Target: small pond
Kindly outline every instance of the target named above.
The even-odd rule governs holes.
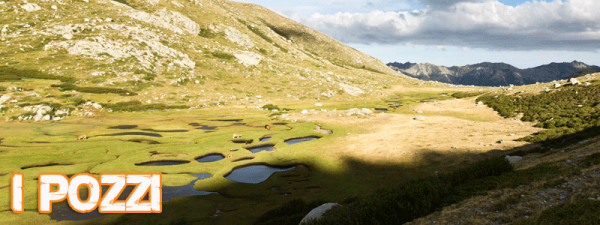
[[[209,130],[214,130],[218,128],[217,126],[209,126],[203,125],[200,127],[196,129]]]
[[[179,165],[189,163],[189,161],[185,160],[156,160],[154,161],[150,161],[138,163],[136,163],[136,166],[162,166]]]
[[[143,129],[141,130],[152,132],[159,132],[174,133],[184,132],[188,132],[190,130],[161,130],[147,129]]]
[[[100,135],[97,136],[119,136],[136,135],[144,136],[157,137],[162,137],[162,135],[155,133],[137,132],[123,132],[121,133],[110,134]]]
[[[317,140],[320,137],[313,136],[309,136],[311,137],[304,137],[288,139],[285,140],[285,143],[289,145],[295,144],[307,141]]]
[[[211,154],[207,155],[196,158],[196,161],[199,162],[203,163],[208,162],[213,162],[218,161],[224,159],[224,156],[221,154]]]
[[[266,137],[258,139],[261,141],[259,142],[265,142],[271,139],[271,137]]]
[[[134,129],[138,127],[137,125],[119,125],[117,126],[112,126],[107,129]]]
[[[218,119],[216,120],[211,120],[214,121],[229,122],[239,122],[243,120],[244,119]]]
[[[248,150],[252,152],[253,153],[257,153],[261,151],[270,151],[274,148],[274,144],[270,145],[264,145],[253,147],[245,148]]]
[[[244,167],[237,169],[233,170],[230,174],[228,174],[225,178],[232,181],[240,183],[257,184],[262,182],[268,179],[272,174],[276,172],[280,172],[292,170],[295,168],[294,166],[286,168],[280,168],[264,165],[253,165],[251,166]]]

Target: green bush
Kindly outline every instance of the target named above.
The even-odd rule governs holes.
[[[130,6],[128,2],[125,0],[114,0],[117,2]]]
[[[444,207],[454,204],[477,195],[486,195],[489,190],[508,188],[515,188],[521,185],[530,184],[535,181],[546,180],[574,173],[578,173],[575,168],[566,169],[552,164],[544,163],[528,169],[514,171],[510,163],[502,157],[496,157],[475,163],[462,169],[435,177],[430,177],[413,180],[403,183],[389,190],[385,190],[339,208],[335,208],[327,212],[321,220],[312,222],[311,224],[401,224],[440,210]],[[492,207],[503,208],[519,200],[512,197]]]
[[[61,89],[61,91],[64,91],[73,90],[86,93],[105,94],[109,93],[118,94],[125,96],[134,96],[138,94],[134,92],[126,89],[109,88],[103,87],[79,87],[71,83],[62,83],[64,84],[56,85],[51,85],[51,87],[57,87]]]
[[[576,196],[573,202],[564,202],[558,205],[549,208],[543,211],[536,219],[523,221],[519,224],[550,224],[573,225],[589,225],[600,224],[600,205],[600,201],[587,199],[585,196]]]
[[[477,96],[482,94],[479,92],[456,92],[451,95],[452,97],[460,99],[463,98],[467,98]]]
[[[73,78],[53,75],[44,73],[38,70],[32,69],[19,69],[7,66],[0,66],[0,82],[11,81],[18,81],[24,78],[36,79],[57,80],[64,82],[73,82],[74,80]]]
[[[496,157],[478,162],[451,173],[407,181],[388,190],[383,190],[365,198],[356,200],[342,207],[331,209],[321,220],[312,222],[311,224],[399,224],[411,221],[440,209],[445,206],[456,203],[482,191],[496,187],[502,184],[490,182],[499,180],[498,176],[504,173],[512,171],[512,165],[502,157]],[[302,210],[293,210],[293,206],[287,206],[278,209],[272,210],[262,215],[260,221],[284,221],[290,224],[298,224],[305,214]],[[302,216],[296,214],[302,211]],[[283,220],[288,217],[291,221]]]
[[[270,111],[274,109],[280,110],[279,109],[279,107],[275,105],[271,104],[267,104],[266,106],[265,104],[262,108]]]
[[[205,38],[212,38],[210,39],[217,37],[217,34],[208,29],[201,29],[201,30],[198,35]]]
[[[185,105],[171,105],[173,106],[166,105],[162,103],[147,104],[143,104],[139,101],[135,100],[133,101],[115,103],[113,104],[109,103],[101,104],[105,107],[103,108],[108,108],[113,110],[114,111],[122,111],[126,112],[141,111],[160,110],[173,109],[186,109],[189,107]]]
[[[544,92],[536,95],[530,94],[520,94],[511,96],[507,95],[483,95],[475,101],[481,101],[498,112],[502,116],[506,118],[513,117],[521,113],[523,114],[522,121],[537,122],[536,127],[547,128],[535,135],[522,138],[518,140],[560,146],[570,144],[600,134],[600,130],[596,128],[600,127],[600,84],[595,84],[588,86],[563,86],[560,91]]]
[[[226,60],[231,60],[235,59],[235,56],[231,54],[223,52],[217,51],[215,52],[211,52],[210,54],[214,57]]]

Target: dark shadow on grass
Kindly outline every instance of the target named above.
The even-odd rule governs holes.
[[[344,169],[340,171],[333,171],[323,168],[319,158],[307,158],[300,160],[292,158],[280,159],[267,165],[285,167],[297,165],[295,170],[275,173],[262,183],[248,184],[230,182],[220,186],[211,188],[208,183],[200,185],[205,191],[218,192],[220,195],[188,197],[164,203],[162,214],[124,214],[109,220],[93,220],[80,222],[101,224],[108,223],[123,223],[132,222],[148,224],[276,224],[280,225],[291,224],[297,225],[310,210],[323,203],[336,202],[344,206],[331,211],[320,224],[397,224],[414,220],[440,210],[444,207],[464,200],[477,195],[485,195],[491,190],[529,184],[543,179],[550,180],[555,177],[574,172],[550,163],[541,164],[527,169],[514,171],[509,163],[504,160],[504,156],[516,153],[523,155],[539,150],[540,144],[529,144],[523,147],[507,150],[495,150],[484,153],[458,152],[436,152],[424,150],[417,155],[410,155],[414,160],[409,162],[389,163],[366,161],[349,157],[342,158],[339,163]],[[249,165],[265,165],[265,163],[255,162],[234,167],[231,171]],[[219,207],[224,204],[230,206],[230,211],[224,212]],[[589,163],[597,163],[596,158],[591,158]],[[207,206],[200,211],[198,206]]]

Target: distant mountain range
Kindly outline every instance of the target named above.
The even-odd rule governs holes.
[[[537,82],[548,82],[573,77],[581,76],[591,72],[600,72],[600,67],[593,65],[588,65],[582,62],[574,61],[569,63],[552,63],[532,68],[524,69],[520,69],[505,63],[495,63],[485,62],[471,65],[446,67],[425,63],[418,64],[409,62],[403,63],[394,62],[386,64],[391,68],[412,77],[424,80],[429,80],[455,84],[483,86],[495,86],[520,85],[533,84]]]

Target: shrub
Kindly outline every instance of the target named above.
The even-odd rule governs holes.
[[[185,109],[189,107],[185,105],[171,105],[173,106],[166,105],[162,103],[147,104],[143,104],[139,101],[135,100],[132,101],[115,103],[113,104],[109,103],[101,104],[106,108],[108,108],[113,110],[114,111],[122,111],[126,112],[141,111],[160,110],[173,109]]]
[[[399,224],[411,221],[440,209],[445,206],[458,202],[482,191],[496,187],[499,184],[488,182],[498,180],[497,176],[512,170],[512,165],[501,156],[481,161],[451,173],[428,177],[407,181],[388,190],[383,190],[365,198],[356,200],[343,207],[334,208],[329,211],[318,221],[314,221],[310,224]],[[297,215],[301,210],[296,210],[291,206],[286,206],[267,212],[260,217],[259,221],[282,221],[287,217],[294,221],[284,221],[290,224],[298,224],[303,217],[308,211],[301,216]],[[301,202],[294,202],[301,206]],[[487,185],[479,185],[483,183]]]
[[[467,98],[477,96],[482,94],[478,92],[473,93],[475,92],[455,92],[457,93],[453,93],[451,96],[455,98],[461,99],[462,98]]]
[[[600,134],[597,128],[600,126],[600,89],[600,84],[595,84],[588,86],[563,86],[560,91],[548,92],[544,92],[537,95],[529,94],[522,94],[514,96],[504,95],[485,95],[480,97],[475,101],[481,101],[498,112],[502,116],[507,118],[512,117],[520,113],[524,114],[521,121],[537,122],[536,127],[547,128],[535,135],[522,138],[518,140],[533,142],[542,142],[546,145],[564,145],[569,144]]]
[[[217,34],[208,29],[201,29],[201,30],[198,35],[205,38],[213,38],[217,37]]]
[[[210,54],[214,57],[226,60],[232,60],[236,57],[233,55],[228,53],[217,51],[215,52],[211,52]]]
[[[280,110],[279,109],[279,107],[275,105],[271,104],[267,104],[266,106],[265,104],[262,108],[270,111],[274,109]]]
[[[38,79],[55,80],[59,80],[63,82],[73,82],[74,80],[73,78],[53,75],[44,73],[38,70],[32,69],[19,69],[7,66],[0,66],[0,82],[9,81],[16,81],[24,79],[22,78]]]
[[[86,93],[105,94],[109,93],[118,94],[126,96],[134,96],[138,94],[134,92],[126,89],[109,88],[103,87],[79,87],[71,83],[62,83],[64,84],[56,85],[51,85],[51,87],[57,87],[61,89],[63,91],[73,90]]]
[[[576,196],[573,202],[564,202],[558,205],[549,208],[541,212],[541,213],[533,223],[529,220],[528,224],[556,224],[575,225],[600,224],[600,218],[597,213],[600,212],[600,201],[594,200],[590,200],[583,196]]]

